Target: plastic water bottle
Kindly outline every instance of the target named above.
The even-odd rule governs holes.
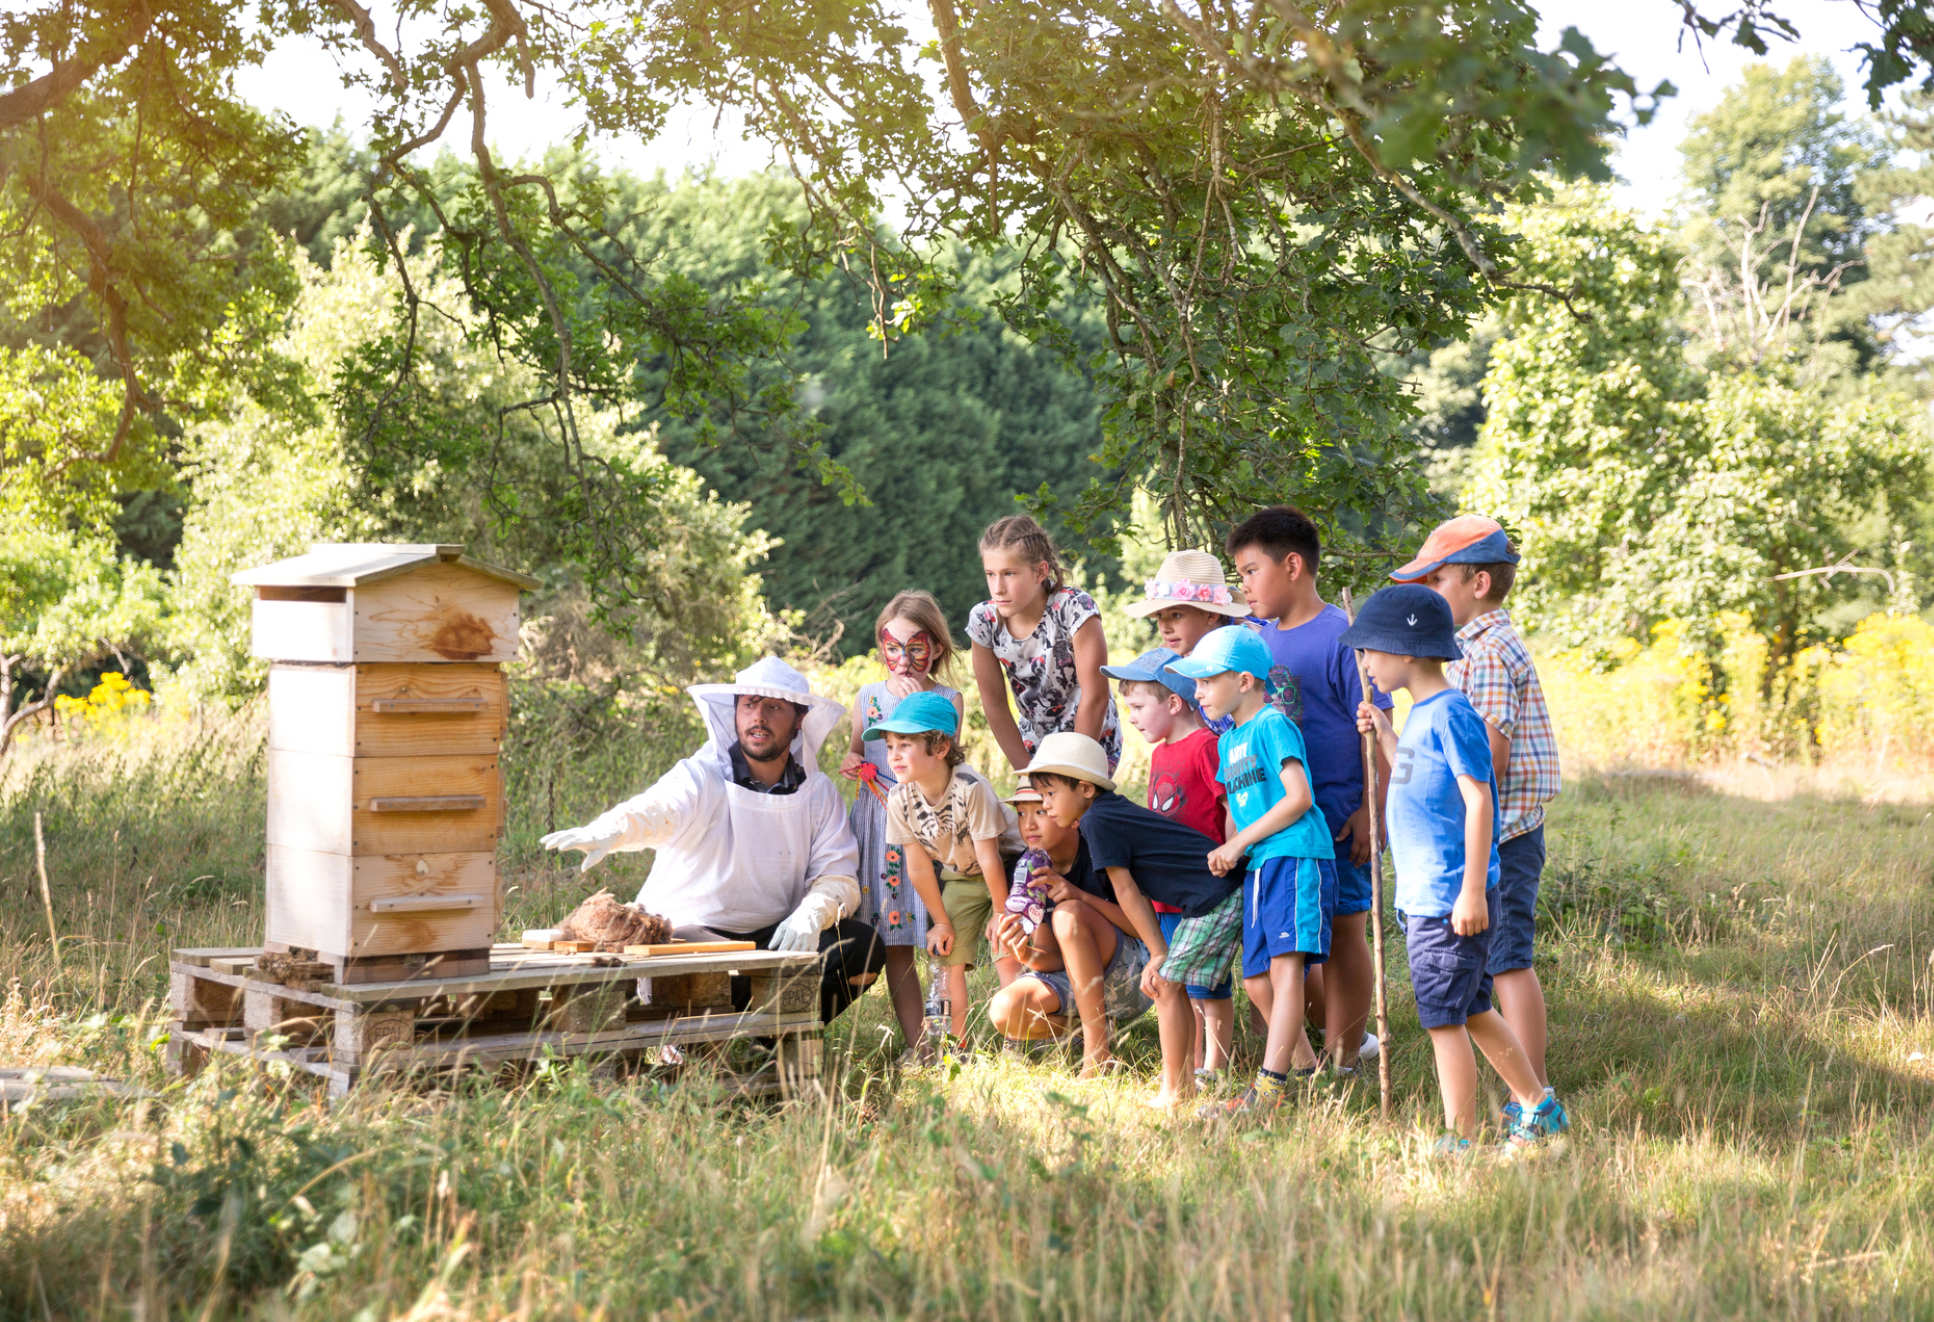
[[[925,1004],[923,1033],[926,1049],[937,1059],[951,1054],[951,1003],[946,988],[944,972],[938,965],[931,965],[929,993]]]

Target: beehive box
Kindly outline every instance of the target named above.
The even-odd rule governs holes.
[[[494,852],[504,818],[499,750],[507,716],[507,689],[500,663],[516,655],[519,593],[537,581],[463,557],[458,545],[335,544],[314,546],[308,554],[235,575],[233,582],[254,588],[253,652],[270,660],[267,845],[267,943],[273,948],[310,950],[337,965],[344,981],[397,976],[399,961],[457,951],[486,964],[502,911]]]

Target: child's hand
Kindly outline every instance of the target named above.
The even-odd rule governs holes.
[[[1348,838],[1350,860],[1355,866],[1362,867],[1368,863],[1373,852],[1369,822],[1369,806],[1367,802],[1346,819],[1342,827],[1333,837],[1334,842],[1339,844]]]
[[[1488,926],[1488,907],[1486,898],[1483,894],[1473,895],[1466,891],[1460,891],[1454,905],[1451,917],[1452,930],[1459,936],[1473,936],[1484,932]]]
[[[1207,858],[1209,869],[1217,876],[1225,876],[1238,866],[1244,854],[1244,849],[1231,842],[1226,842],[1208,854]]]
[[[1161,959],[1151,957],[1140,979],[1142,992],[1152,1000],[1160,1000],[1175,984],[1161,975],[1160,969],[1166,957],[1165,953]]]
[[[1030,935],[1024,928],[1018,914],[1002,913],[995,926],[994,943],[997,949],[1006,949],[1018,959],[1024,947],[1029,944]]]
[[[931,954],[943,958],[951,954],[956,936],[950,923],[938,921],[930,924],[927,940],[927,948]]]
[[[886,691],[896,699],[902,699],[919,690],[921,681],[916,676],[892,674],[885,682]]]
[[[1385,710],[1366,700],[1360,703],[1357,714],[1357,727],[1360,732],[1381,736],[1394,730],[1389,715]]]
[[[1083,893],[1069,882],[1063,875],[1046,868],[1039,868],[1030,873],[1030,880],[1043,886],[1048,899],[1052,903],[1058,904],[1080,899]]]
[[[839,769],[841,775],[850,779],[856,779],[859,774],[859,768],[865,764],[866,759],[860,752],[849,752],[842,762]]]

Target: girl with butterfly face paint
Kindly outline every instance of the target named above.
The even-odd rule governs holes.
[[[909,1051],[919,1046],[923,1017],[923,998],[915,954],[926,946],[927,912],[904,869],[901,847],[886,845],[885,793],[895,784],[882,741],[865,742],[861,732],[888,718],[903,699],[917,692],[941,692],[965,715],[961,694],[938,679],[949,674],[956,647],[944,615],[931,593],[909,590],[897,594],[877,616],[875,638],[887,678],[862,686],[851,708],[853,727],[849,751],[840,773],[863,783],[851,810],[851,825],[860,847],[861,919],[872,924],[886,948],[885,980]]]

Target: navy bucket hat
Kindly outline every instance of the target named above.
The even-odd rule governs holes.
[[[1420,584],[1406,583],[1386,587],[1370,596],[1340,640],[1345,646],[1416,657],[1457,660],[1463,657],[1449,605],[1435,590]]]

